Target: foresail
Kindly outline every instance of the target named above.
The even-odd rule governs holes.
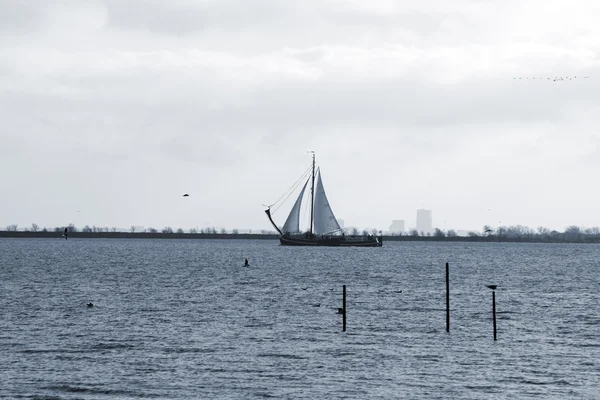
[[[304,192],[308,183],[308,180],[303,187],[289,215],[282,229],[282,233],[296,233],[300,232],[299,224],[301,207],[302,199],[304,195]]]
[[[317,182],[315,190],[314,205],[314,234],[325,234],[336,231],[341,229],[333,213],[326,196],[321,177],[320,170],[318,170]]]

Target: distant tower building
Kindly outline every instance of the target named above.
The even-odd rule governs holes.
[[[342,219],[337,219],[339,225],[342,230],[344,227],[344,220]]]
[[[419,233],[424,232],[425,234],[433,232],[432,221],[432,210],[418,209],[417,212],[417,230]]]
[[[404,232],[405,230],[405,224],[404,220],[392,220],[392,223],[389,228],[390,232]]]

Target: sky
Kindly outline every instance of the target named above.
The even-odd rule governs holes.
[[[561,230],[570,225],[600,226],[599,199],[600,127],[600,3],[594,0],[564,1],[502,0],[303,0],[107,0],[99,1],[5,0],[0,5],[0,227],[17,223],[21,229],[35,223],[41,226],[90,225],[125,228],[130,226],[188,228],[272,229],[262,210],[286,192],[312,162],[308,150],[314,150],[332,210],[346,225],[386,230],[394,219],[405,219],[407,228],[415,226],[417,208],[433,209],[433,225],[445,229],[476,229],[517,224]],[[288,213],[283,205],[274,218],[282,226]]]

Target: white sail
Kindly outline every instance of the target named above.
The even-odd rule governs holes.
[[[314,234],[327,234],[341,229],[333,213],[326,196],[321,177],[320,170],[317,171],[317,181],[314,198]]]
[[[287,233],[296,233],[300,232],[299,224],[301,207],[302,199],[303,198],[305,189],[307,185],[308,180],[303,187],[289,215],[282,229],[282,232]]]

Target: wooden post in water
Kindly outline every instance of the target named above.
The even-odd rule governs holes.
[[[343,301],[342,308],[343,328],[343,332],[347,331],[346,330],[346,285],[343,285]]]
[[[496,315],[495,294],[495,290],[493,290],[492,292],[493,308],[492,306],[493,316],[493,323],[494,337],[494,341],[498,340],[497,339],[497,334]]]
[[[449,332],[450,330],[450,307],[449,302],[450,304],[449,285],[449,263],[446,263],[446,331]]]

